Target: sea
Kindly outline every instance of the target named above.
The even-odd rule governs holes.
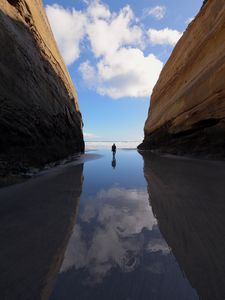
[[[143,141],[141,140],[137,140],[139,141],[85,141],[85,149],[86,151],[102,149],[110,149],[113,143],[115,143],[117,147],[117,149],[136,149],[138,145]]]

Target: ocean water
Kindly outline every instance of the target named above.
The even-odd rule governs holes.
[[[112,144],[115,143],[118,149],[136,149],[138,145],[143,141],[141,140],[137,141],[86,141],[85,143],[85,147],[86,151],[92,150],[103,149],[111,149]]]

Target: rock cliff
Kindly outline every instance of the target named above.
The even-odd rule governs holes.
[[[162,71],[152,94],[149,112],[144,129],[145,135],[143,143],[139,147],[139,149],[158,149],[165,152],[180,154],[190,154],[209,155],[217,157],[225,157],[225,42],[225,2],[222,0],[215,0],[213,1],[205,1],[199,13],[186,30],[176,46],[171,56]]]
[[[17,169],[25,165],[32,166],[38,166],[51,161],[57,160],[75,152],[82,152],[84,148],[82,129],[82,119],[78,104],[77,95],[70,76],[58,50],[43,7],[41,0],[0,0],[0,42],[1,48],[0,57],[0,159],[5,171],[17,163]]]

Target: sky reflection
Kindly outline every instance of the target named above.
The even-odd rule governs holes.
[[[85,267],[88,271],[92,282],[100,282],[108,273],[113,268],[119,267],[122,272],[131,272],[139,265],[141,256],[143,252],[160,251],[165,255],[169,252],[168,248],[164,241],[159,237],[147,243],[143,229],[152,230],[156,222],[149,205],[147,190],[128,189],[117,187],[106,190],[101,190],[94,196],[89,197],[88,203],[80,213],[80,221],[75,228],[70,240],[62,267],[60,272],[64,272],[73,266],[77,270]]]
[[[104,156],[100,159],[85,164],[83,190],[80,202],[79,212],[74,229],[67,247],[64,258],[51,300],[72,300],[76,299],[81,300],[106,300],[136,300],[155,299],[159,300],[172,299],[184,299],[188,300],[197,299],[195,293],[182,273],[175,259],[160,232],[157,221],[152,212],[149,200],[147,185],[143,172],[143,158],[134,150],[119,150],[116,154],[117,165],[115,169],[111,166],[112,155],[111,151],[98,151]]]

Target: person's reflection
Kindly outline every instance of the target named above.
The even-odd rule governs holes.
[[[115,152],[113,152],[112,165],[113,169],[117,168],[116,167],[116,163]]]

